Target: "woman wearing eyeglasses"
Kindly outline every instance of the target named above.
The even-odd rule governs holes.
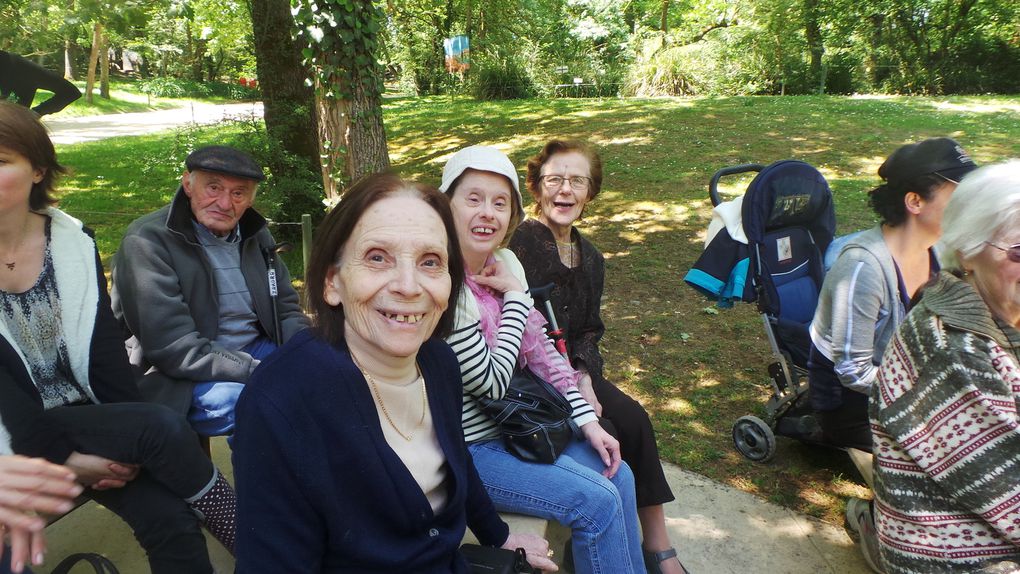
[[[440,189],[450,197],[457,235],[466,270],[464,286],[457,303],[453,332],[447,339],[460,364],[464,392],[462,426],[473,462],[497,510],[553,519],[572,529],[571,546],[575,573],[639,573],[645,569],[640,543],[633,472],[621,459],[619,442],[598,423],[594,410],[578,390],[579,374],[558,354],[544,331],[545,320],[534,308],[525,273],[515,254],[501,246],[524,215],[517,173],[511,161],[497,148],[477,145],[458,150],[445,164]],[[553,385],[572,404],[572,418],[580,432],[551,465],[520,460],[506,448],[495,420],[481,409],[482,397],[504,398],[514,370],[524,366]]]
[[[872,391],[870,414],[875,446],[875,508],[882,558],[887,572],[1017,572],[1020,568],[1020,480],[1016,480],[1020,459],[1020,223],[1020,159],[979,169],[964,179],[944,210],[945,231],[939,249],[944,271],[924,291],[890,343]]]
[[[551,299],[570,363],[579,372],[578,389],[603,420],[610,422],[621,445],[622,456],[634,472],[639,521],[642,527],[645,564],[651,573],[680,574],[685,572],[669,539],[665,524],[663,504],[675,499],[662,470],[653,428],[644,408],[603,376],[603,361],[598,346],[605,329],[600,315],[605,269],[602,253],[573,226],[580,218],[586,205],[600,193],[602,178],[601,157],[587,144],[577,141],[551,140],[527,163],[526,186],[533,198],[533,216],[518,227],[508,245],[523,264],[530,286],[555,285]]]
[[[812,343],[808,360],[810,395],[815,415],[828,443],[872,452],[872,439],[868,413],[868,396],[887,345],[911,307],[913,299],[923,285],[939,273],[939,263],[932,248],[942,234],[942,213],[960,178],[977,167],[956,141],[946,138],[935,138],[899,147],[877,170],[884,182],[870,192],[870,204],[882,223],[853,237],[844,247],[824,280],[810,331]],[[847,523],[851,530],[861,533],[861,552],[876,572],[878,557],[868,501],[853,498],[847,506]]]

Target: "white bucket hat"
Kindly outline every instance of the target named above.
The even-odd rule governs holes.
[[[519,178],[515,168],[507,156],[499,150],[490,146],[475,145],[462,149],[453,155],[444,166],[442,180],[438,190],[446,194],[453,183],[465,170],[470,169],[495,173],[506,177],[511,183],[516,196],[518,209],[518,219],[523,220],[525,216],[523,206],[523,199],[519,186]]]

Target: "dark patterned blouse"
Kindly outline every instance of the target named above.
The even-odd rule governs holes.
[[[517,228],[508,246],[517,255],[525,270],[530,287],[539,287],[552,283],[556,285],[551,296],[553,308],[558,324],[565,334],[568,353],[571,363],[576,367],[583,365],[593,378],[603,379],[603,361],[597,345],[606,329],[600,315],[605,272],[603,256],[594,245],[580,234],[575,228],[571,228],[571,239],[580,254],[580,264],[571,269],[563,264],[560,259],[556,242],[551,230],[537,219],[528,219]],[[545,313],[546,309],[542,303],[536,301],[536,307]]]
[[[35,284],[25,292],[15,294],[0,289],[0,319],[6,324],[15,344],[26,360],[32,379],[40,394],[45,409],[88,401],[83,388],[75,379],[71,366],[62,328],[60,299],[55,278],[50,246],[50,221],[48,217],[45,225],[46,243],[43,268]]]

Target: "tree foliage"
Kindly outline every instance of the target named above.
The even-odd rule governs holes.
[[[352,40],[357,30],[345,21],[363,9],[374,12],[374,39],[373,58],[381,61],[382,78],[400,83],[404,90],[422,95],[478,88],[477,79],[498,77],[507,62],[520,61],[526,76],[519,83],[547,96],[576,78],[599,87],[594,93],[622,90],[632,93],[808,93],[819,92],[955,93],[1020,91],[1020,3],[1009,0],[506,0],[386,0],[318,3],[294,0],[295,9],[320,15],[320,21],[301,24],[293,30],[307,35],[314,29],[342,44],[351,41],[331,33],[347,27]],[[81,75],[88,57],[95,22],[101,23],[115,57],[125,50],[141,53],[147,62],[141,73],[203,81],[256,75],[248,0],[6,0],[0,3],[0,47],[27,55],[49,68],[60,68],[66,52],[70,72]],[[451,75],[444,70],[443,39],[462,33],[470,38],[472,67],[465,75]]]
[[[465,33],[471,40],[473,66],[465,79],[492,77],[512,55],[524,59],[530,81],[538,93],[551,93],[557,84],[568,84],[580,77],[585,84],[617,85],[626,93],[655,94],[723,93],[729,94],[879,91],[901,93],[1017,92],[1020,88],[1020,5],[1006,0],[688,0],[524,0],[512,3],[483,0],[387,0],[386,65],[407,89],[420,94],[452,89],[459,81],[442,68],[442,38]]]

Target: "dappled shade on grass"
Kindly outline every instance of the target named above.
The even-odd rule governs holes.
[[[384,112],[392,164],[406,176],[437,185],[445,159],[462,147],[474,144],[495,145],[506,152],[523,174],[524,162],[550,138],[578,137],[596,144],[605,162],[603,193],[589,205],[579,226],[607,256],[603,316],[608,328],[602,347],[608,376],[648,407],[658,433],[662,455],[685,468],[744,489],[778,503],[840,524],[844,497],[864,494],[862,483],[844,453],[780,439],[774,462],[760,466],[742,459],[731,447],[730,426],[741,414],[761,414],[769,391],[766,369],[769,348],[752,304],[721,311],[682,283],[682,278],[700,252],[711,209],[707,194],[708,179],[718,168],[743,163],[766,163],[789,158],[805,160],[820,169],[833,189],[840,235],[875,224],[864,193],[878,183],[875,169],[894,147],[930,136],[950,136],[961,142],[981,164],[1020,154],[1020,103],[1009,97],[903,98],[797,96],[682,99],[530,100],[479,102],[461,97],[387,99]],[[96,229],[104,259],[109,258],[130,218],[97,212],[142,213],[163,205],[176,188],[184,153],[178,135],[170,134],[60,147],[61,160],[77,170],[64,184],[64,208]],[[228,144],[240,132],[208,127],[206,136]],[[730,185],[730,196],[742,194],[742,185]]]

